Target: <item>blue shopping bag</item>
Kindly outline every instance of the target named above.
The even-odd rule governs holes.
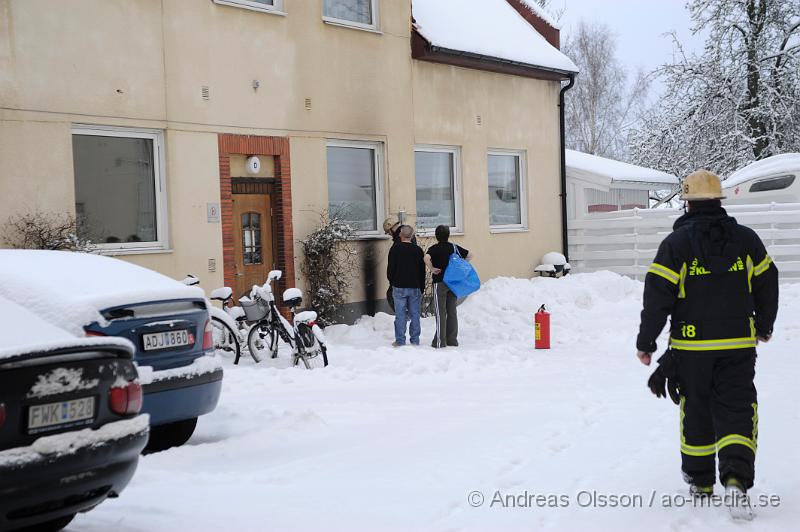
[[[468,261],[462,258],[458,250],[457,246],[453,245],[453,253],[450,255],[448,264],[443,277],[444,282],[453,293],[459,298],[465,297],[470,294],[476,291],[480,288],[480,280],[477,273]]]

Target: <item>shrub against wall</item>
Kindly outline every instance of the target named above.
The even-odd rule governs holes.
[[[2,237],[4,243],[10,247],[20,249],[64,250],[73,251],[91,251],[92,245],[88,239],[78,236],[77,220],[71,213],[61,213],[43,212],[38,210],[11,216],[3,226]]]
[[[303,251],[303,259],[300,270],[307,282],[311,306],[318,313],[320,323],[325,326],[334,323],[338,307],[346,302],[346,297],[357,269],[356,255],[352,242],[355,235],[355,228],[350,225],[339,215],[325,211],[320,214],[320,218],[317,229],[300,241]]]

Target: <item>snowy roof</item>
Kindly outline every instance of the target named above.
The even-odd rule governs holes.
[[[800,172],[800,153],[787,153],[769,157],[759,161],[754,162],[736,171],[723,181],[723,187],[728,188],[732,187],[754,178],[786,173],[796,173]]]
[[[505,0],[413,0],[412,8],[417,31],[433,46],[481,55],[543,68],[567,72],[578,72],[577,67],[572,61],[552,45],[540,34]]]
[[[82,335],[84,326],[94,322],[103,322],[100,311],[117,306],[175,299],[204,299],[204,292],[199,287],[190,287],[151,270],[115,258],[76,252],[29,250],[0,250],[0,295],[25,306],[47,321],[76,335]]]
[[[6,359],[34,352],[45,352],[57,349],[73,347],[114,346],[130,346],[129,342],[123,338],[109,337],[83,337],[79,338],[43,320],[24,307],[6,299],[0,297],[0,321],[3,325],[3,335],[0,347],[0,360]]]
[[[637,183],[676,186],[680,183],[677,177],[668,173],[607,158],[572,150],[566,150],[566,165],[568,175],[575,178],[596,182],[609,186],[613,183]]]
[[[539,17],[546,22],[555,29],[561,29],[561,25],[555,20],[547,10],[543,8],[534,0],[519,0],[521,2]]]

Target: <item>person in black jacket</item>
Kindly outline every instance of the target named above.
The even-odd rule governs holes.
[[[671,315],[669,348],[659,360],[659,366],[647,382],[651,391],[659,397],[669,395],[680,407],[680,446],[684,479],[691,485],[690,490],[696,496],[712,494],[715,481],[715,455],[719,458],[720,480],[728,493],[745,501],[745,493],[753,484],[758,421],[757,400],[754,378],[757,343],[770,340],[778,307],[778,272],[760,239],[754,231],[737,223],[721,206],[722,192],[719,178],[710,172],[699,169],[683,181],[681,199],[688,201],[688,212],[675,222],[673,232],[664,239],[646,276],[640,329],[637,339],[637,356],[643,364],[650,365],[652,353],[657,350],[656,339]]]
[[[450,230],[447,225],[439,225],[434,232],[438,243],[429,247],[424,258],[426,264],[432,273],[433,303],[436,321],[436,333],[432,341],[432,347],[437,348],[458,346],[458,337],[457,298],[444,281],[444,273],[449,263],[450,257],[453,253],[457,253],[463,258],[469,260],[473,258],[469,250],[449,242]]]
[[[411,241],[415,233],[409,225],[402,225],[399,230],[399,242],[395,243],[390,250],[388,259],[387,276],[390,283],[393,295],[395,310],[395,340],[392,345],[396,347],[406,344],[406,315],[410,315],[409,335],[411,345],[419,345],[421,329],[420,323],[421,303],[422,292],[425,286],[425,268],[422,249]]]
[[[400,240],[400,230],[403,224],[399,220],[389,217],[383,223],[383,228],[385,235],[391,237],[392,241],[392,245],[397,244]],[[386,293],[387,302],[393,313],[395,309],[392,288],[393,287],[389,286]],[[416,235],[413,235],[411,242],[416,245],[417,245]]]

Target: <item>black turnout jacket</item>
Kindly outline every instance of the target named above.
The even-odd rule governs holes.
[[[646,276],[640,329],[637,339],[637,350],[650,353],[657,351],[656,339],[664,327],[667,317],[671,316],[670,348],[686,351],[716,352],[743,349],[754,351],[757,336],[765,337],[771,334],[778,307],[778,271],[757,234],[752,229],[738,224],[722,207],[693,205],[691,211],[676,220],[671,234],[664,239]]]

